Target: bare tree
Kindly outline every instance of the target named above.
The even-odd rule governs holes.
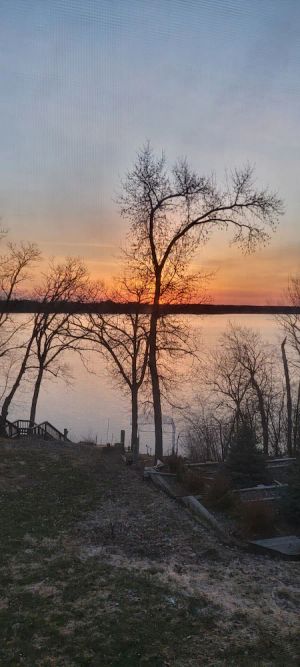
[[[289,314],[277,317],[277,320],[282,327],[287,337],[288,342],[295,354],[295,362],[300,356],[300,316],[299,312]],[[298,309],[300,308],[300,276],[295,276],[290,278],[287,293],[287,297],[291,306],[293,306]]]
[[[32,333],[33,341],[30,353],[30,370],[35,376],[34,387],[30,412],[30,423],[34,425],[38,399],[43,378],[45,374],[53,378],[67,377],[68,369],[65,363],[61,361],[65,352],[69,350],[80,351],[79,338],[76,342],[70,334],[70,325],[71,315],[67,313],[61,314],[53,314],[46,312],[39,312],[34,316]],[[40,287],[36,288],[35,293],[36,298],[43,303],[53,303],[61,301],[88,301],[94,299],[96,286],[91,283],[87,269],[79,258],[67,258],[64,263],[51,262]]]
[[[252,429],[261,434],[265,456],[271,451],[278,455],[285,440],[285,421],[284,417],[285,403],[285,390],[281,373],[280,358],[275,347],[262,340],[259,334],[248,327],[235,326],[231,324],[221,337],[217,346],[212,352],[208,352],[206,362],[202,364],[199,375],[201,379],[202,391],[206,389],[206,401],[212,413],[220,422],[226,438],[223,442],[225,448],[229,446],[234,434],[245,419]],[[228,424],[229,428],[223,428],[224,424]]]
[[[31,277],[31,270],[33,266],[40,258],[40,251],[35,243],[26,242],[16,243],[10,242],[6,245],[8,249],[6,253],[0,256],[0,300],[5,303],[6,308],[0,312],[0,356],[8,354],[11,348],[13,339],[24,324],[18,325],[8,312],[9,303],[15,298],[20,298],[20,289]]]
[[[300,422],[299,417],[300,395],[299,364],[300,366],[300,314],[296,311],[300,306],[300,276],[295,276],[290,279],[287,292],[287,295],[290,305],[295,306],[295,313],[278,316],[277,320],[283,331],[285,336],[281,346],[282,358],[284,370],[286,390],[286,410],[287,432],[287,449],[290,457],[296,452],[299,446],[299,434]],[[289,348],[289,358],[286,349],[288,344]]]
[[[287,337],[285,337],[281,344],[281,349],[283,365],[285,378],[286,394],[287,421],[287,450],[290,457],[293,451],[292,437],[293,421],[293,416],[292,397],[290,375],[288,362],[286,352],[286,347]]]
[[[109,371],[117,383],[126,392],[130,392],[131,402],[131,447],[134,462],[138,459],[139,449],[138,427],[139,405],[139,393],[144,381],[148,366],[149,334],[149,316],[141,313],[141,306],[145,301],[147,294],[147,287],[136,280],[131,276],[124,274],[122,278],[117,281],[117,285],[112,292],[105,296],[115,301],[122,302],[130,302],[134,306],[131,313],[122,315],[112,315],[91,314],[87,317],[81,317],[73,318],[72,327],[72,335],[75,339],[82,338],[89,343],[89,349],[103,355],[107,362]]]
[[[270,381],[272,378],[273,362],[271,349],[264,344],[259,334],[247,327],[236,327],[230,326],[229,330],[223,335],[223,339],[230,350],[233,357],[243,373],[245,374],[246,392],[249,388],[253,391],[257,401],[261,424],[263,441],[264,454],[267,456],[269,452],[268,402],[271,388]]]
[[[270,448],[275,456],[280,456],[285,449],[286,434],[285,411],[285,405],[286,391],[283,383],[278,382],[278,386],[270,391],[267,397],[267,411],[269,431],[269,438]]]
[[[22,328],[29,332],[29,337],[24,341],[19,344],[18,355],[19,356],[17,369],[13,375],[13,379],[11,383],[6,385],[6,391],[3,397],[1,412],[1,419],[3,424],[7,419],[10,406],[19,387],[28,369],[31,351],[35,338],[35,330],[32,324],[34,320],[30,320],[32,321],[22,325]]]
[[[151,271],[148,266],[136,268],[128,252],[125,257],[129,262],[121,278],[116,280],[114,289],[105,294],[106,299],[131,304],[132,310],[130,314],[114,316],[94,314],[87,317],[73,318],[73,335],[76,340],[77,333],[92,345],[92,349],[105,356],[110,373],[120,387],[131,396],[131,446],[134,460],[137,460],[139,451],[138,422],[140,407],[140,397],[142,393],[144,413],[149,411],[149,372],[148,368],[150,320],[149,315],[143,314],[142,304],[148,303],[151,292]],[[179,381],[178,373],[174,372],[174,361],[193,354],[193,346],[190,342],[188,333],[178,318],[161,317],[159,321],[157,340],[158,367],[163,396],[170,402],[170,394]],[[172,285],[172,295],[176,287],[171,271],[168,275],[168,281],[163,287],[164,296],[169,299],[169,293]],[[180,288],[180,294],[189,289],[194,279],[191,275]]]
[[[238,426],[243,417],[245,405],[245,398],[249,389],[250,381],[245,370],[241,365],[236,357],[235,352],[227,338],[226,333],[221,336],[219,345],[211,352],[207,354],[206,362],[202,365],[201,372],[202,380],[206,388],[210,389],[215,398],[216,410],[222,408],[227,414],[231,414],[231,430]]]
[[[224,461],[228,452],[229,433],[231,429],[230,418],[229,414],[222,413],[218,414],[215,405],[205,397],[197,401],[197,409],[190,410],[185,416],[186,426],[184,433],[183,447],[186,454],[192,461]]]
[[[300,449],[300,382],[299,380],[297,389],[293,414],[293,450],[294,454],[299,453]]]
[[[176,268],[176,274],[179,281],[195,250],[199,245],[209,239],[214,230],[233,228],[234,232],[233,241],[249,251],[268,240],[267,227],[273,230],[282,211],[282,202],[277,196],[266,190],[256,189],[253,183],[253,173],[250,167],[234,171],[228,178],[224,188],[217,187],[214,177],[198,176],[189,166],[185,159],[176,163],[170,174],[167,170],[165,157],[156,158],[148,144],[138,155],[133,169],[128,173],[123,186],[123,194],[120,200],[121,214],[131,220],[131,245],[137,261],[140,265],[144,265],[150,255],[153,278],[152,311],[150,323],[149,350],[149,363],[152,385],[155,431],[155,450],[156,458],[161,458],[163,454],[161,394],[157,361],[157,327],[165,273],[173,261]],[[176,263],[176,256],[180,256],[180,261]]]
[[[262,340],[259,334],[247,327],[230,325],[220,338],[215,350],[205,352],[205,360],[201,362],[197,374],[197,383],[200,379],[200,394],[195,400],[197,407],[188,416],[194,436],[201,431],[202,437],[202,451],[205,451],[205,441],[204,432],[213,434],[213,438],[225,458],[235,434],[244,421],[261,437],[265,456],[272,452],[277,456],[287,451],[291,455],[296,451],[299,441],[300,383],[296,387],[290,382],[292,406],[292,418],[290,435],[292,450],[288,444],[287,401],[286,380],[283,376],[279,353],[274,346]],[[219,425],[219,435],[216,441],[216,425]],[[207,436],[207,442],[211,442],[211,436]],[[285,341],[283,341],[283,347],[285,352]],[[288,382],[290,374],[288,366]]]
[[[14,370],[13,374],[5,373],[4,384],[2,392],[2,404],[0,420],[0,430],[4,430],[10,404],[19,386],[26,369],[33,339],[28,342],[20,341],[20,334],[29,327],[29,323],[13,317],[5,310],[0,313],[0,357],[10,357],[9,368]],[[6,253],[0,257],[0,290],[1,300],[5,302],[7,308],[12,299],[20,297],[20,288],[31,279],[31,270],[33,266],[40,258],[40,252],[36,244],[22,242],[18,244],[10,242]]]

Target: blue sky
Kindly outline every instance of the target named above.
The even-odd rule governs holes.
[[[224,169],[249,161],[255,164],[258,180],[279,192],[285,202],[286,212],[279,231],[269,248],[244,261],[235,249],[228,249],[223,236],[218,237],[197,255],[197,263],[218,269],[217,282],[224,290],[224,299],[234,298],[234,284],[251,301],[263,282],[266,287],[262,298],[269,299],[285,285],[288,273],[299,269],[300,229],[299,223],[300,75],[300,4],[298,0],[206,0],[124,0],[120,1],[88,0],[2,0],[0,10],[1,101],[0,208],[3,226],[9,228],[11,238],[23,238],[38,241],[45,255],[79,254],[87,259],[92,270],[99,275],[109,275],[116,267],[115,255],[126,231],[125,223],[120,220],[114,200],[121,178],[133,162],[137,150],[148,138],[156,150],[164,149],[171,162],[178,156],[185,156],[203,174],[214,170],[221,179]]]

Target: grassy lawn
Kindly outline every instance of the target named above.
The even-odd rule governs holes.
[[[299,580],[299,563],[276,564],[259,558],[253,567],[264,579],[267,567],[274,582],[281,572],[278,590],[260,590],[260,584],[249,577],[250,557],[241,562],[235,552],[221,550],[214,537],[206,535],[206,529],[197,528],[183,510],[142,482],[139,475],[121,465],[113,453],[103,452],[90,447],[23,444],[2,444],[0,462],[0,523],[1,527],[0,594],[0,666],[97,666],[133,667],[141,665],[157,666],[238,665],[299,665],[300,648],[296,617],[295,579]]]

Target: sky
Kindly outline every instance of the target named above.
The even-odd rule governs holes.
[[[196,252],[192,267],[215,273],[210,288],[213,301],[223,303],[278,303],[283,301],[288,277],[300,271],[299,161],[300,147],[300,0],[126,0],[0,0],[1,143],[0,160],[0,211],[2,227],[9,230],[9,239],[36,241],[45,257],[76,255],[85,259],[93,276],[108,281],[120,270],[119,249],[124,242],[129,224],[120,218],[116,200],[122,179],[134,161],[138,150],[148,139],[157,153],[164,149],[170,165],[179,157],[185,157],[198,172],[205,174],[216,173],[217,180],[222,180],[225,170],[250,162],[255,165],[257,182],[278,192],[285,204],[285,214],[268,247],[262,248],[253,256],[242,256],[240,251],[229,244],[230,236],[222,234],[213,237],[209,244]]]

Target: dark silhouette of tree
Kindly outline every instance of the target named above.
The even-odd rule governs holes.
[[[109,295],[111,299],[120,302],[130,302],[133,306],[132,313],[121,315],[111,315],[91,314],[87,317],[79,317],[73,318],[71,330],[74,340],[82,338],[88,343],[88,349],[103,355],[108,365],[108,370],[122,390],[130,393],[131,401],[131,447],[134,462],[138,459],[139,449],[138,427],[139,405],[139,393],[144,381],[148,366],[149,334],[149,316],[141,313],[141,304],[145,303],[147,295],[147,288],[131,276],[125,275],[118,282],[117,287]]]
[[[282,343],[281,347],[286,389],[286,410],[287,432],[287,446],[289,455],[293,456],[296,452],[300,450],[300,383],[299,376],[300,354],[300,315],[296,313],[281,315],[276,318],[284,333],[285,337]],[[300,307],[300,276],[295,276],[290,279],[287,292],[287,296],[291,306]],[[289,358],[286,350],[287,344],[289,347]]]
[[[45,374],[54,378],[67,377],[68,368],[61,360],[65,352],[72,349],[78,351],[80,350],[80,340],[75,341],[70,334],[70,323],[72,315],[68,314],[52,314],[40,312],[34,316],[32,334],[34,343],[31,347],[30,356],[30,372],[35,375],[34,387],[30,412],[30,424],[34,424],[40,388]],[[42,284],[35,291],[36,298],[43,303],[54,303],[60,301],[74,301],[83,302],[95,299],[96,287],[90,281],[87,268],[79,258],[67,258],[64,263],[51,262],[47,272],[43,277]]]
[[[201,376],[206,388],[210,390],[215,400],[216,407],[222,407],[222,411],[232,415],[230,420],[231,424],[231,434],[242,418],[245,407],[245,398],[249,388],[250,380],[245,370],[240,364],[234,349],[228,340],[225,332],[221,337],[219,345],[212,351],[208,351],[206,362],[202,365],[201,372]]]
[[[268,456],[269,450],[268,400],[270,391],[270,380],[272,377],[272,369],[273,361],[271,352],[263,342],[259,334],[247,327],[236,327],[230,326],[229,330],[223,335],[223,340],[227,348],[231,353],[233,359],[240,368],[244,376],[245,396],[250,387],[256,398],[260,417],[262,432],[264,455]]]
[[[204,397],[199,397],[193,406],[185,415],[186,427],[183,432],[183,447],[185,452],[189,459],[196,462],[201,461],[205,462],[210,461],[224,461],[227,455],[228,449],[229,434],[231,430],[230,418],[222,412],[219,416],[215,405],[209,401],[207,395]]]
[[[299,526],[300,520],[300,458],[298,457],[294,465],[291,467],[288,479],[288,486],[284,495],[282,499],[282,508],[287,519],[292,522],[297,526]]]
[[[25,242],[17,243],[10,242],[6,245],[8,249],[6,253],[0,256],[0,299],[8,305],[14,298],[19,298],[21,285],[30,280],[32,267],[40,258],[40,251],[34,243]],[[7,355],[12,348],[12,342],[18,332],[25,324],[18,324],[12,316],[7,312],[0,312],[0,356]]]
[[[288,361],[286,353],[286,347],[287,337],[285,337],[281,344],[281,349],[283,365],[285,378],[286,394],[287,423],[287,449],[289,456],[292,456],[293,452],[292,432],[293,424],[293,414],[292,397],[290,375]]]
[[[77,333],[92,345],[91,349],[103,354],[108,364],[108,370],[117,383],[126,393],[130,392],[131,402],[131,446],[134,461],[138,459],[139,449],[138,426],[140,395],[143,395],[143,406],[146,411],[149,406],[149,346],[150,316],[141,312],[142,305],[149,302],[149,296],[152,288],[148,281],[150,274],[148,270],[136,271],[129,266],[121,278],[116,281],[116,287],[104,296],[120,303],[130,303],[132,307],[132,313],[121,315],[108,315],[92,314],[88,317],[79,317],[73,320],[73,335],[76,340]],[[163,389],[163,395],[168,398],[178,379],[178,374],[174,369],[175,361],[188,354],[192,354],[193,349],[189,342],[188,332],[177,317],[161,317],[158,324],[157,347],[158,363],[161,385]],[[170,274],[164,293],[170,290],[172,279]],[[186,288],[190,284],[190,280],[186,280]]]
[[[233,228],[233,241],[245,250],[252,251],[257,245],[268,241],[267,228],[273,230],[282,211],[282,202],[278,197],[267,190],[256,189],[253,182],[253,174],[250,167],[234,171],[228,178],[224,188],[218,187],[214,177],[200,176],[193,171],[185,160],[177,162],[169,174],[164,155],[156,159],[148,144],[138,155],[132,170],[128,173],[123,186],[123,194],[120,199],[121,214],[131,221],[131,240],[132,252],[140,266],[149,265],[149,256],[153,279],[152,308],[150,323],[149,348],[149,365],[151,377],[155,428],[155,450],[156,458],[163,458],[161,393],[157,363],[157,328],[165,274],[173,263],[179,283],[193,254],[200,244],[208,241],[214,230]]]
[[[2,404],[1,415],[2,423],[7,419],[10,406],[17,391],[28,369],[32,347],[35,339],[35,331],[32,325],[33,320],[32,319],[31,324],[27,322],[28,323],[22,325],[25,330],[28,329],[30,333],[28,340],[22,343],[19,348],[19,352],[21,353],[21,359],[19,363],[17,372],[14,374],[14,378],[12,383],[8,391],[5,396]]]
[[[233,484],[238,487],[242,487],[246,488],[261,483],[267,482],[267,473],[264,458],[257,445],[257,440],[255,431],[246,417],[240,423],[237,430],[234,435],[226,462],[226,466],[230,473]]]
[[[300,315],[297,313],[292,313],[290,314],[278,316],[277,320],[285,331],[289,343],[295,354],[295,360],[300,357]],[[300,307],[300,276],[295,276],[290,279],[287,291],[287,297],[291,306]]]
[[[18,388],[26,370],[33,338],[30,336],[30,341],[26,342],[20,341],[20,334],[29,326],[29,322],[19,321],[6,312],[0,314],[0,358],[10,356],[10,367],[14,366],[14,370],[17,362],[17,371],[11,384],[8,380],[8,375],[6,374],[2,395],[2,404],[0,420],[0,431],[4,432],[9,407]],[[11,300],[20,296],[20,287],[30,280],[31,276],[31,270],[34,265],[40,258],[40,252],[36,244],[22,242],[18,244],[10,242],[8,245],[8,251],[0,257],[0,297],[8,306]],[[21,356],[21,362],[17,361]]]

